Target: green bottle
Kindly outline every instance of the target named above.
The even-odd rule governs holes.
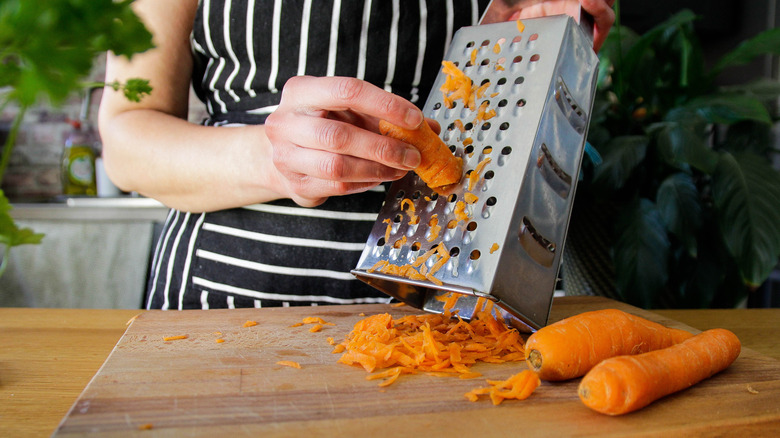
[[[81,121],[71,120],[69,122],[73,128],[66,137],[62,160],[61,175],[64,195],[73,196],[93,196],[97,195],[95,164],[96,157],[93,140],[88,129],[83,131]]]

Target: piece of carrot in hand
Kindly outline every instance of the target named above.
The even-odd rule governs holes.
[[[582,376],[604,359],[624,355],[633,355],[668,347],[679,343],[693,335],[687,331],[665,327],[660,324],[645,319],[616,309],[605,309],[575,315],[542,328],[528,338],[525,351],[529,368],[538,374],[541,379],[551,381],[565,380]]]
[[[380,133],[415,146],[421,154],[421,161],[419,166],[413,170],[429,187],[436,188],[458,183],[461,179],[463,167],[461,159],[454,156],[448,147],[432,129],[428,123],[424,121],[415,131],[402,128],[383,120],[379,124]]]
[[[621,356],[604,360],[587,373],[580,383],[578,393],[581,400],[589,408],[608,415],[620,415],[640,409],[662,397],[687,388],[729,367],[739,356],[741,349],[741,341],[731,332],[724,329],[711,329],[694,336],[676,345],[635,356]]]

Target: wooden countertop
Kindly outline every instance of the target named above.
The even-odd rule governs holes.
[[[56,428],[80,394],[98,370],[124,332],[129,319],[142,312],[137,310],[48,309],[3,308],[0,312],[0,331],[3,335],[3,345],[0,349],[0,436],[49,436]],[[780,309],[730,309],[726,310],[663,310],[653,312],[701,330],[716,327],[731,329],[740,339],[744,347],[773,358],[780,359]]]

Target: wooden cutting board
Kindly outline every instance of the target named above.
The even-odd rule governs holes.
[[[486,386],[483,379],[466,380],[422,374],[403,376],[394,384],[382,389],[360,368],[339,364],[326,338],[343,339],[360,316],[388,312],[395,316],[420,313],[417,309],[379,305],[358,305],[260,309],[145,312],[133,321],[101,369],[85,389],[54,434],[59,437],[76,435],[115,436],[151,435],[170,436],[369,436],[505,436],[638,435],[718,435],[742,431],[754,436],[780,432],[780,362],[746,349],[729,369],[685,391],[663,399],[640,411],[619,417],[603,416],[583,406],[575,393],[579,379],[561,383],[544,382],[527,401],[510,400],[494,407],[488,399],[470,403],[462,395],[474,387]],[[602,298],[585,297],[555,299],[550,322],[575,314],[606,307],[619,308],[661,323],[695,332],[692,328],[633,307]],[[474,368],[488,378],[501,380],[525,368],[524,362],[499,364],[479,364]],[[307,316],[318,316],[334,324],[317,333],[308,332],[310,325],[289,327]],[[275,364],[282,359],[301,363],[301,370]],[[188,335],[185,340],[163,341],[164,336]],[[247,320],[258,321],[255,327],[242,327]]]

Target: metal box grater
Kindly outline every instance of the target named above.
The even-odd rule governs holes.
[[[413,172],[392,184],[354,273],[361,280],[410,305],[431,312],[443,313],[443,295],[453,292],[461,294],[454,309],[467,319],[486,298],[497,304],[499,313],[521,331],[532,331],[546,325],[554,292],[590,118],[598,67],[590,35],[569,16],[563,15],[523,20],[524,30],[514,22],[465,27],[455,33],[445,59],[453,62],[477,84],[491,83],[477,105],[487,100],[497,114],[489,120],[473,123],[476,113],[457,101],[453,108],[446,108],[440,88],[446,77],[441,72],[422,112],[440,123],[442,139],[464,163],[464,178],[446,193],[438,194],[424,184]],[[427,279],[417,280],[382,273],[372,268],[382,261],[399,266],[411,263],[442,242],[451,256],[433,275],[441,284]],[[469,190],[469,172],[474,172],[487,157],[491,161],[481,167],[478,182]],[[474,203],[464,203],[468,221],[455,209],[466,199]],[[435,264],[433,257],[419,266],[430,270]],[[410,204],[419,220],[412,224]],[[476,62],[470,62],[476,49]]]

